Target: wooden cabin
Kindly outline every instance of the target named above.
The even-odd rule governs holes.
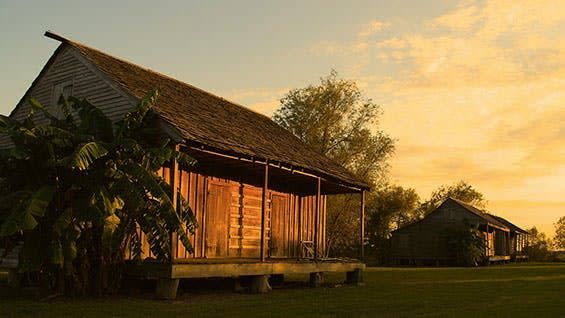
[[[348,272],[349,281],[360,280],[360,271],[366,266],[359,260],[325,259],[326,199],[328,195],[344,193],[359,193],[361,198],[360,214],[360,260],[363,255],[364,192],[369,186],[341,166],[311,149],[292,134],[279,126],[268,117],[188,84],[123,60],[47,31],[46,36],[61,43],[11,114],[14,119],[23,119],[30,106],[28,102],[31,96],[57,114],[56,102],[61,94],[85,98],[98,107],[114,121],[119,120],[151,90],[157,88],[161,92],[155,108],[161,122],[160,126],[178,144],[178,148],[197,160],[197,164],[189,169],[174,163],[162,169],[162,176],[175,188],[174,195],[182,195],[190,204],[199,222],[195,235],[191,239],[195,251],[189,253],[176,238],[172,239],[172,259],[164,264],[153,261],[147,243],[143,247],[143,258],[147,259],[140,265],[131,264],[129,274],[159,278],[158,291],[162,296],[174,297],[179,278],[254,276],[262,289],[269,289],[264,283],[268,275],[292,273],[310,273],[313,280],[319,279],[319,273],[330,271]],[[6,147],[10,142],[4,139],[0,143]]]
[[[393,261],[398,264],[429,265],[448,265],[454,263],[454,251],[449,251],[447,237],[449,230],[465,224],[476,226],[483,233],[485,241],[485,249],[484,254],[489,262],[503,262],[511,260],[511,229],[497,218],[477,208],[462,201],[453,198],[449,198],[436,209],[421,220],[394,231],[391,238],[392,256]]]

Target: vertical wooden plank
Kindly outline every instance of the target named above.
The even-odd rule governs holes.
[[[172,204],[176,212],[178,212],[178,199],[179,185],[178,170],[179,172],[178,165],[178,161],[175,159],[173,159],[170,164],[169,173],[169,183],[172,189]],[[171,247],[170,255],[171,261],[178,257],[177,241],[178,239],[176,231],[170,234],[170,249]],[[175,149],[176,151],[180,151],[180,145],[176,144]]]
[[[205,226],[206,218],[206,209],[205,209],[207,197],[208,189],[207,177],[201,175],[202,179],[202,185],[199,198],[200,198],[200,204],[199,208],[201,212],[201,257],[206,257],[206,247],[205,243],[206,237],[206,224]]]
[[[310,195],[310,211],[309,216],[310,220],[309,221],[310,227],[310,231],[309,236],[310,234],[310,239],[313,243],[315,240],[315,236],[314,238],[315,232],[315,226],[316,202],[316,195],[312,195],[311,197]]]
[[[295,239],[294,234],[296,223],[294,212],[295,212],[294,207],[294,196],[293,194],[289,194],[289,218],[290,222],[289,227],[289,257],[294,257],[294,245]]]
[[[360,194],[361,198],[360,211],[360,260],[364,260],[364,239],[365,223],[364,225],[365,219],[365,192],[363,189]]]
[[[192,209],[192,207],[190,204],[190,173],[187,168],[183,169],[179,167],[179,173],[181,177],[180,180],[180,195]],[[185,230],[189,238],[192,248],[192,252],[189,252],[182,244],[179,244],[181,248],[179,250],[179,258],[185,258],[189,257],[194,253],[195,249],[195,235],[188,233],[188,229],[185,225]],[[194,214],[194,209],[193,212]]]
[[[264,173],[264,177],[262,191],[261,215],[261,217],[260,251],[260,260],[263,262],[265,259],[265,227],[267,203],[268,181],[269,163],[267,159],[265,164]]]
[[[287,205],[286,208],[286,213],[285,217],[287,221],[285,224],[286,237],[285,246],[285,256],[288,257],[292,257],[291,252],[292,230],[291,205],[291,196],[290,194],[286,194],[285,200]]]
[[[189,196],[191,206],[195,215],[195,220],[197,221],[198,225],[195,231],[195,243],[193,256],[197,257],[201,256],[201,246],[200,248],[201,240],[202,225],[201,220],[202,213],[199,207],[199,202],[197,194],[198,194],[199,190],[198,178],[198,174],[194,173],[195,172],[190,172],[190,187]]]
[[[327,200],[327,195],[323,195],[322,198],[322,207],[321,211],[322,219],[321,229],[322,237],[321,241],[322,247],[322,254],[327,257],[326,252],[326,230],[327,210],[326,211],[327,204],[326,206]]]
[[[194,215],[195,220],[197,220],[196,217],[196,212],[192,207],[192,201],[190,201],[190,193],[192,189],[192,185],[190,182],[190,169],[188,168],[182,173],[184,173],[184,177],[183,179],[186,183],[184,192],[186,196],[186,202],[192,211]],[[196,253],[196,232],[195,230],[193,235],[192,233],[192,240],[191,238],[192,248],[192,254],[189,253],[186,250],[185,257],[187,258],[191,255],[193,256],[193,258]]]
[[[310,224],[309,220],[310,212],[310,203],[309,196],[306,196],[303,198],[304,202],[304,216],[303,214],[304,220],[304,233],[303,240],[308,241],[310,240],[309,229],[310,231]]]
[[[166,183],[171,184],[170,171],[171,171],[170,166],[164,166],[161,170],[161,176]],[[152,252],[150,248],[149,251],[149,257],[152,257]],[[170,236],[169,239],[171,239]],[[172,253],[171,254],[172,256]]]
[[[177,206],[181,207],[180,206],[181,199],[185,197],[183,193],[186,185],[185,175],[184,177],[182,169],[179,165],[177,172],[176,177],[179,177],[177,182],[178,186],[177,195]],[[176,242],[177,247],[176,250],[176,258],[186,258],[186,248],[178,237],[177,233]],[[182,226],[186,234],[186,226],[183,224]],[[190,242],[192,238],[187,234]]]
[[[238,256],[241,257],[243,253],[244,235],[245,218],[244,211],[244,184],[241,182],[239,182],[238,190],[239,196],[239,209],[238,213],[240,218],[239,220],[239,224],[240,228],[238,230],[239,237],[238,244]]]
[[[309,197],[309,228],[309,240],[313,242],[314,242],[314,235],[315,215],[315,211],[316,197],[317,196],[313,195]]]
[[[303,221],[302,229],[303,233],[302,234],[302,239],[303,241],[307,241],[309,240],[308,231],[309,226],[308,219],[309,209],[309,205],[308,196],[304,196],[302,199],[303,209],[302,217],[303,217],[302,223]]]
[[[320,208],[321,202],[320,198],[321,194],[321,179],[319,176],[317,179],[317,190],[315,199],[314,232],[314,260],[316,261],[318,260],[319,244],[319,233],[320,221],[319,223],[320,215],[319,217],[320,212]]]
[[[304,198],[306,201],[306,223],[305,221],[306,227],[306,238],[308,241],[312,241],[312,196],[308,196]]]
[[[302,197],[299,195],[297,195],[295,201],[296,201],[297,217],[297,257],[299,260],[301,256],[302,228]]]
[[[310,219],[311,207],[311,203],[310,196],[306,196],[304,197],[305,203],[305,211],[304,215],[305,219],[304,221],[305,227],[305,236],[304,236],[306,241],[311,241],[310,231],[311,227]]]
[[[191,208],[194,214],[195,219],[197,223],[197,226],[195,230],[194,236],[193,257],[197,257],[199,250],[200,252],[199,244],[200,242],[199,237],[201,225],[199,220],[200,212],[197,207],[197,202],[195,194],[198,186],[195,182],[196,176],[197,175],[189,170],[188,173],[188,201]]]
[[[297,195],[293,195],[293,202],[292,200],[293,210],[294,223],[293,230],[293,256],[297,257],[298,246],[299,242],[298,239],[299,225],[298,210],[298,206]]]

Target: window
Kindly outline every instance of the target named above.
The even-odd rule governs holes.
[[[71,96],[73,87],[73,83],[71,79],[70,81],[67,81],[60,83],[55,84],[53,90],[53,94],[52,105],[58,105],[59,100],[61,96],[66,99]]]
[[[59,102],[60,98],[68,99],[72,95],[73,87],[73,83],[72,79],[67,81],[58,83],[53,85],[53,93],[51,107],[52,105],[52,114],[57,117],[61,118],[63,114],[59,106]]]

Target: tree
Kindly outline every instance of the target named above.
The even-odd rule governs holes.
[[[292,133],[319,153],[327,156],[335,162],[347,168],[356,175],[374,186],[383,182],[388,166],[387,161],[394,151],[394,140],[378,128],[378,118],[381,113],[380,107],[371,100],[365,97],[354,81],[338,78],[337,72],[332,71],[329,76],[322,78],[320,84],[291,90],[281,99],[281,107],[273,114],[273,120]],[[357,214],[358,197],[350,195],[333,196],[328,199],[327,222],[327,248],[328,252],[333,248],[348,248],[357,241],[356,231],[359,221]]]
[[[140,255],[141,243],[136,230],[138,226],[147,236],[151,250],[159,262],[170,258],[170,237],[175,231],[185,247],[191,249],[186,228],[190,234],[196,225],[192,212],[184,200],[174,206],[172,200],[172,188],[156,173],[163,165],[175,160],[187,165],[193,164],[189,157],[175,149],[175,145],[157,127],[157,116],[152,109],[158,95],[155,90],[117,124],[113,124],[102,111],[85,100],[73,98],[59,100],[64,115],[60,118],[53,116],[35,100],[30,101],[32,107],[26,118],[20,122],[5,116],[0,116],[0,132],[9,135],[14,147],[0,151],[0,236],[13,239],[24,237],[24,245],[20,255],[19,270],[39,279],[48,288],[71,293],[99,295],[104,292],[114,292],[119,285],[125,252],[129,247],[137,259]],[[39,113],[48,123],[39,125],[34,120]]]
[[[550,251],[552,244],[551,240],[543,233],[538,231],[537,227],[533,227],[528,230],[528,235],[525,249],[528,256],[530,260],[543,261],[548,260],[551,255]]]
[[[485,261],[485,242],[483,233],[478,229],[478,225],[471,225],[466,222],[455,227],[450,228],[446,228],[446,233],[447,247],[450,254],[453,258],[456,266],[477,266]]]
[[[395,185],[389,185],[378,190],[373,191],[368,199],[368,203],[366,209],[367,221],[366,232],[370,249],[368,251],[369,255],[374,253],[376,262],[380,264],[387,264],[389,253],[389,239],[392,231],[419,219],[420,217],[418,208],[420,203],[418,195],[415,190],[410,188],[406,189]]]
[[[555,224],[555,232],[554,241],[556,249],[558,249],[565,250],[565,216],[562,216]]]
[[[423,216],[424,216],[436,209],[445,200],[450,197],[463,201],[480,208],[484,208],[487,202],[483,194],[478,191],[471,185],[462,180],[449,186],[444,185],[432,192],[430,199],[422,203],[420,210]]]

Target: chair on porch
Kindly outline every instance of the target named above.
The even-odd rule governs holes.
[[[301,249],[300,256],[301,258],[312,259],[314,258],[314,245],[313,241],[301,241],[300,243]]]

